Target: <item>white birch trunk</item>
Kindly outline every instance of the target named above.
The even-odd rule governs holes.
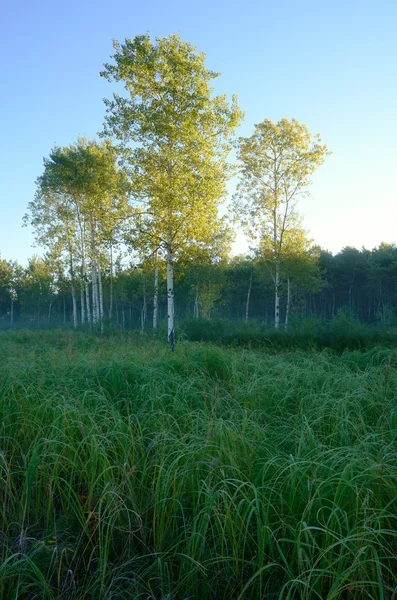
[[[98,292],[97,284],[96,271],[95,262],[93,259],[91,262],[91,271],[92,293],[92,321],[95,326],[98,321],[98,299],[97,290]]]
[[[248,288],[246,301],[245,314],[245,322],[249,321],[248,320],[249,314],[249,308],[250,300],[252,285],[252,276],[253,278],[252,270],[251,270],[249,282],[249,286]]]
[[[98,264],[97,272],[98,276],[99,298],[99,317],[101,329],[101,333],[103,333],[103,320],[104,316],[103,301],[103,290],[101,274],[100,265]]]
[[[91,319],[90,298],[89,285],[85,262],[83,266],[85,293],[86,299],[86,307],[87,321],[91,326],[92,319]]]
[[[99,321],[99,291],[97,271],[96,253],[95,236],[95,226],[93,217],[91,215],[91,263],[92,285],[92,321],[95,326]]]
[[[71,285],[72,297],[73,317],[74,330],[75,329],[77,329],[77,309],[76,294],[75,289],[74,282],[73,279]]]
[[[84,290],[84,281],[82,278],[80,285],[80,293],[81,313],[81,324],[84,325],[85,323],[85,309]]]
[[[276,260],[275,289],[275,328],[277,329],[279,328],[280,318],[280,262],[278,258]]]
[[[85,250],[84,229],[79,216],[80,241],[81,246],[82,266],[82,275],[84,283],[86,302],[86,309],[87,323],[91,324],[90,299],[88,281],[87,271],[86,264],[86,254]]]
[[[95,264],[96,284],[96,296],[97,304],[96,306],[97,312],[96,316],[98,324],[100,321],[100,299],[99,278],[99,264],[97,260],[95,260]]]
[[[77,310],[76,295],[74,281],[74,270],[73,261],[72,250],[70,246],[69,245],[70,261],[70,269],[71,285],[72,301],[73,317],[74,329],[77,329]]]
[[[155,264],[154,283],[153,309],[153,329],[156,329],[158,325],[158,297],[159,283],[158,260],[158,255],[156,250]]]
[[[144,278],[143,283],[143,304],[141,312],[141,331],[143,334],[144,330],[147,316],[147,312],[146,291],[146,282]]]
[[[286,307],[285,324],[285,328],[286,332],[288,328],[289,315],[290,311],[290,303],[291,299],[290,290],[290,279],[288,276],[287,281],[287,300]]]
[[[109,314],[109,319],[112,319],[113,303],[113,253],[112,244],[110,247],[110,293]]]
[[[169,234],[167,242],[167,303],[168,339],[168,343],[172,351],[176,350],[175,349],[175,337],[174,314],[174,295],[173,272],[172,256],[171,239],[171,235]]]

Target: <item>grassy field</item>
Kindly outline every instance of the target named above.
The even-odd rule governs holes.
[[[138,600],[359,599],[395,600],[397,592],[397,351],[381,347],[333,355],[328,349],[320,352],[229,349],[182,341],[173,355],[163,343],[134,335],[100,337],[64,331],[1,333],[0,337],[0,599]]]

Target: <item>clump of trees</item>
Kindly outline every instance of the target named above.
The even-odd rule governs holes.
[[[234,204],[235,213],[243,225],[245,230],[262,256],[267,259],[267,263],[274,285],[275,309],[274,313],[275,329],[280,326],[280,293],[282,278],[282,262],[294,261],[294,257],[302,256],[310,249],[297,210],[298,200],[306,195],[311,176],[317,167],[322,164],[327,153],[327,147],[322,144],[319,135],[312,137],[306,126],[294,119],[290,121],[284,118],[276,124],[267,119],[256,126],[252,137],[239,139],[238,148],[238,157],[241,163],[240,178]],[[288,290],[288,301],[286,319],[287,325],[290,302],[290,278],[287,267],[286,274]]]
[[[227,178],[231,175],[226,159],[231,149],[231,137],[242,116],[235,97],[230,105],[225,96],[214,96],[210,83],[219,75],[207,69],[205,65],[205,55],[197,53],[193,47],[175,35],[157,39],[153,44],[147,34],[121,44],[116,42],[113,63],[106,65],[102,75],[112,82],[122,83],[126,91],[125,97],[114,93],[112,100],[106,100],[106,118],[104,134],[115,140],[130,175],[132,199],[138,208],[139,224],[134,240],[138,249],[155,253],[159,251],[165,255],[167,274],[167,301],[168,343],[174,348],[174,289],[173,260],[176,253],[186,253],[200,245],[208,246],[221,227],[218,211],[219,204],[225,198]]]
[[[175,35],[153,40],[146,34],[114,44],[115,52],[101,74],[120,91],[105,101],[106,109],[101,141],[81,139],[65,148],[54,147],[44,161],[43,173],[38,177],[35,197],[29,204],[25,222],[33,226],[38,244],[45,248],[44,258],[33,257],[26,267],[4,260],[0,260],[0,319],[10,324],[17,320],[38,323],[59,323],[102,330],[105,324],[146,329],[150,319],[154,328],[166,317],[168,344],[175,347],[175,317],[256,319],[287,328],[291,317],[315,316],[331,319],[343,305],[366,321],[389,320],[396,307],[397,247],[384,245],[371,251],[346,248],[335,256],[314,246],[304,230],[297,202],[308,193],[312,175],[329,153],[318,135],[312,136],[304,124],[284,118],[275,124],[267,119],[256,125],[251,137],[234,139],[235,131],[243,116],[236,99],[214,94],[211,82],[220,75],[206,68],[204,55]],[[231,257],[232,221],[246,232],[252,248],[248,256]],[[219,217],[219,205],[227,199],[227,181],[237,170],[239,178],[228,221]],[[237,164],[233,166],[227,160],[234,143],[237,148]]]

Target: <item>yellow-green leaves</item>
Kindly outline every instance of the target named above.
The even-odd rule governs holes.
[[[248,138],[239,138],[238,157],[240,161],[240,179],[234,202],[234,210],[245,226],[247,233],[254,239],[266,238],[261,242],[271,246],[275,257],[281,253],[286,232],[291,227],[295,226],[297,218],[296,205],[299,199],[307,193],[311,175],[322,164],[329,153],[326,146],[322,143],[319,135],[312,136],[305,125],[294,119],[289,120],[285,118],[276,123],[267,119],[256,125],[253,135]]]
[[[312,173],[323,163],[327,153],[327,147],[321,144],[320,136],[311,136],[306,126],[294,119],[290,120],[283,118],[277,124],[267,119],[256,125],[253,135],[248,138],[240,138],[238,146],[238,157],[241,164],[240,179],[234,201],[234,210],[248,234],[265,257],[271,259],[275,294],[275,327],[279,328],[280,314],[280,292],[282,280],[282,260],[285,252],[290,256],[301,251],[306,245],[304,231],[300,225],[296,205],[299,199],[306,194]],[[290,297],[289,279],[288,281],[288,297]]]
[[[230,104],[225,96],[212,96],[211,81],[219,75],[205,68],[205,55],[197,52],[193,46],[174,35],[151,41],[147,34],[115,44],[113,63],[106,65],[102,75],[110,81],[122,82],[126,90],[123,96],[114,94],[112,100],[104,100],[107,107],[104,134],[113,136],[118,142],[131,167],[132,183],[135,198],[144,206],[146,231],[150,233],[156,245],[165,242],[171,232],[173,247],[178,248],[197,240],[209,240],[217,228],[217,208],[225,193],[229,170],[226,159],[231,147],[231,137],[242,116],[235,97]]]

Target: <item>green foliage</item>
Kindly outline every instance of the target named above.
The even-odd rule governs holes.
[[[225,96],[214,96],[210,81],[219,76],[205,67],[205,55],[176,35],[156,39],[152,42],[149,35],[139,35],[122,43],[114,42],[115,53],[101,74],[109,81],[123,84],[126,95],[114,94],[111,100],[106,99],[106,119],[104,134],[114,138],[130,170],[134,198],[141,207],[140,244],[147,238],[149,246],[156,247],[172,244],[173,252],[198,243],[210,244],[220,228],[218,206],[225,194],[225,186],[230,173],[226,158],[231,149],[231,137],[242,116],[234,96],[230,106]]]
[[[397,384],[396,351],[379,346],[365,352],[345,352],[339,357],[326,351],[273,353],[222,348],[184,341],[172,355],[162,343],[139,335],[111,336],[60,332],[12,332],[0,335],[0,422],[2,501],[0,505],[0,597],[18,600],[45,599],[92,600],[100,598],[199,598],[206,600],[273,598],[278,599],[392,598],[395,584],[397,509],[396,485],[397,415],[394,390]]]
[[[397,330],[372,327],[360,323],[355,315],[346,310],[341,310],[335,318],[324,323],[319,318],[293,319],[288,331],[281,330],[276,331],[271,327],[253,320],[244,323],[222,319],[185,319],[179,323],[178,330],[181,337],[193,341],[209,342],[229,346],[243,346],[253,348],[265,348],[271,352],[288,349],[328,349],[340,353],[347,349],[369,349],[382,344],[392,347],[397,346]]]
[[[320,135],[311,136],[306,126],[295,119],[282,118],[277,124],[267,119],[256,125],[252,137],[239,139],[238,156],[241,165],[240,178],[234,198],[234,213],[253,242],[257,250],[268,262],[274,284],[275,298],[275,327],[279,328],[280,318],[280,287],[283,276],[290,282],[298,258],[306,257],[310,260],[309,245],[296,206],[299,199],[307,195],[307,188],[311,182],[310,177],[323,162],[328,153],[326,146],[321,144]]]

